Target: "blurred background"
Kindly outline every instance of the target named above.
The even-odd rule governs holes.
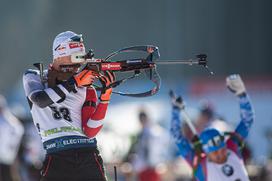
[[[154,96],[140,99],[114,95],[107,115],[104,129],[98,137],[102,154],[105,161],[109,179],[113,179],[113,165],[117,166],[119,180],[137,180],[137,170],[145,163],[135,163],[131,157],[137,156],[137,138],[141,135],[142,127],[140,117],[143,112],[156,127],[155,132],[157,136],[152,146],[158,156],[150,159],[163,180],[190,180],[191,170],[177,154],[176,148],[169,136],[171,109],[168,93],[169,89],[173,89],[179,94],[183,95],[192,118],[196,120],[204,108],[209,108],[214,114],[219,115],[230,127],[235,128],[239,121],[239,106],[237,98],[227,91],[225,85],[225,77],[232,73],[239,73],[243,79],[252,100],[256,115],[256,121],[253,126],[248,139],[248,155],[247,167],[252,180],[271,180],[272,170],[272,113],[271,109],[272,93],[272,64],[270,52],[272,47],[271,1],[267,0],[258,1],[252,0],[228,1],[202,0],[141,0],[133,1],[117,0],[113,1],[99,0],[86,1],[58,0],[39,0],[17,1],[11,0],[2,2],[0,8],[1,39],[0,54],[0,92],[7,100],[7,106],[20,121],[24,129],[18,136],[21,140],[16,159],[8,163],[17,174],[13,175],[15,180],[38,180],[39,175],[37,171],[40,167],[43,156],[43,152],[39,146],[39,138],[32,124],[29,110],[22,86],[22,75],[26,69],[33,68],[32,63],[42,62],[47,66],[52,60],[52,43],[55,36],[63,31],[69,30],[83,34],[86,48],[94,49],[96,57],[103,58],[113,51],[127,46],[151,44],[159,47],[161,55],[161,60],[173,60],[193,58],[198,53],[207,53],[210,69],[215,72],[215,76],[211,76],[202,66],[183,66],[161,65],[157,67],[162,79],[162,86],[160,92]],[[128,82],[117,90],[134,91],[142,91],[152,87],[151,83],[140,76],[139,80]],[[0,139],[9,139],[4,136],[0,134]]]

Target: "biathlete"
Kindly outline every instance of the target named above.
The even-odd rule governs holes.
[[[95,137],[103,126],[103,120],[106,114],[112,91],[112,88],[105,89],[98,98],[97,93],[92,84],[97,78],[106,87],[116,80],[113,72],[107,72],[103,75],[93,71],[84,69],[79,72],[79,67],[85,62],[84,58],[79,58],[86,54],[82,36],[71,31],[67,31],[57,35],[54,40],[53,45],[53,60],[48,69],[43,72],[29,69],[25,73],[23,77],[23,82],[26,96],[30,106],[34,123],[41,137],[46,154],[46,158],[43,165],[41,181],[59,181],[64,180],[71,181],[75,180],[80,181],[85,181],[89,180],[96,181],[105,181],[106,178],[102,159],[97,148],[97,141]]]
[[[180,116],[182,100],[178,98],[173,101],[173,107],[171,125],[171,134],[173,137],[181,155],[193,169],[193,176],[195,180],[200,181],[249,181],[248,175],[241,155],[241,146],[243,141],[247,136],[254,120],[254,115],[250,101],[243,82],[238,74],[227,76],[226,81],[227,87],[239,97],[240,111],[240,116],[241,120],[237,127],[233,133],[228,133],[228,136],[213,128],[207,128],[201,132],[199,138],[202,147],[201,149],[193,145],[197,145],[186,138],[182,133],[182,117]]]

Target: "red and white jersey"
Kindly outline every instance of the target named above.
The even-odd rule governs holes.
[[[97,104],[97,97],[96,90],[92,87],[87,88],[85,87],[75,88],[73,92],[68,92],[63,85],[59,84],[56,88],[48,88],[47,84],[42,84],[40,76],[38,71],[29,70],[24,75],[23,80],[25,92],[29,102],[30,102],[31,111],[34,123],[36,126],[44,144],[45,149],[52,147],[52,144],[61,144],[60,147],[64,147],[66,145],[79,145],[91,141],[85,139],[93,138],[102,127],[103,123],[102,119],[104,118],[107,108],[108,103],[101,103]],[[44,91],[54,103],[46,107],[42,108],[37,105],[30,100],[31,95],[38,91]],[[61,98],[60,93],[60,90],[63,96],[65,93],[65,98]],[[92,140],[95,145],[97,140]],[[61,143],[58,138],[62,138]],[[50,143],[50,145],[45,145],[45,143]],[[67,141],[66,138],[70,138]]]
[[[226,162],[227,163],[219,164],[208,161],[208,159],[206,160],[207,164],[207,180],[210,181],[218,181],[218,179],[221,181],[231,181],[229,180],[238,181],[249,181],[248,175],[243,162],[233,151],[229,150],[228,151],[228,158]]]

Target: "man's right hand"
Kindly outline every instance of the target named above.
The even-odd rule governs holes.
[[[98,73],[94,71],[90,70],[82,70],[82,71],[75,75],[73,77],[75,81],[77,87],[87,86],[92,84],[95,80],[96,79],[98,78]]]

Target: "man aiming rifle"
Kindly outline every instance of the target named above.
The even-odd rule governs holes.
[[[174,138],[177,146],[181,155],[193,169],[193,176],[195,180],[202,181],[248,181],[249,179],[243,161],[241,154],[241,143],[247,136],[254,119],[254,115],[244,84],[239,75],[231,75],[226,78],[227,87],[239,98],[241,120],[234,132],[230,134],[227,134],[231,136],[226,138],[224,134],[213,128],[206,128],[198,137],[197,133],[190,123],[188,116],[184,112],[184,105],[181,97],[172,99],[173,107],[171,125],[171,134]],[[191,143],[181,132],[182,128],[181,123],[183,118],[188,124],[195,136]],[[182,113],[182,118],[179,114]]]
[[[110,87],[103,90],[98,99],[96,91],[92,85],[95,80],[99,78],[102,85],[106,87],[115,81],[115,75],[109,71],[105,71],[104,75],[89,69],[84,69],[79,72],[79,67],[84,63],[84,59],[79,59],[75,57],[86,55],[82,36],[70,31],[66,31],[57,35],[54,40],[53,45],[53,62],[46,71],[27,70],[23,77],[23,82],[25,91],[31,110],[34,123],[41,137],[46,153],[46,158],[43,165],[41,181],[80,180],[86,180],[105,181],[106,179],[102,159],[97,148],[97,142],[95,137],[101,129],[103,125],[103,120],[106,114],[112,91]]]

